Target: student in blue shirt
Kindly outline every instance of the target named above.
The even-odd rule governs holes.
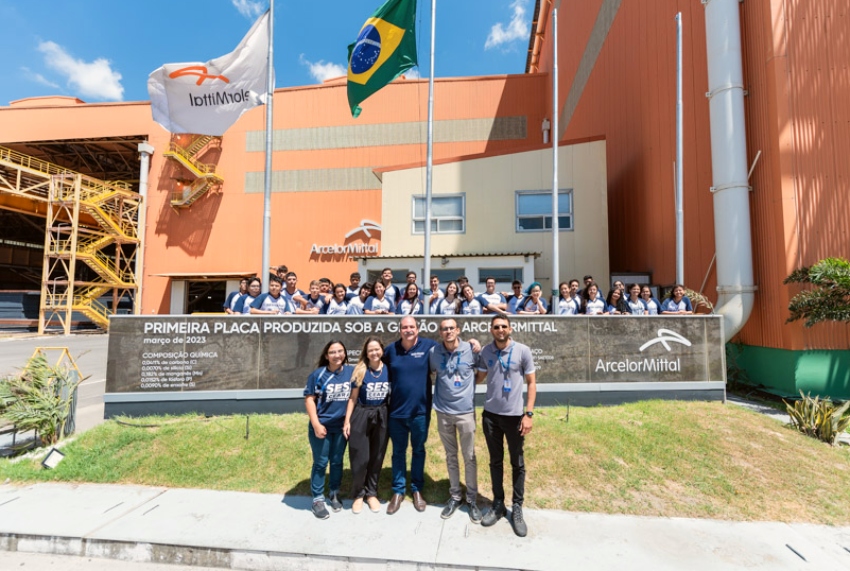
[[[568,282],[562,282],[559,286],[559,296],[557,306],[553,310],[558,315],[578,315],[581,311],[581,299],[578,294],[579,286],[579,280],[573,279]]]
[[[542,299],[542,289],[539,282],[533,282],[527,289],[527,296],[517,307],[517,314],[528,315],[545,314],[547,311],[546,301]]]
[[[385,287],[382,282],[377,281],[372,288],[372,295],[364,302],[363,313],[368,314],[387,314],[394,313],[395,309],[394,303],[385,296],[386,292]]]
[[[647,303],[640,297],[641,291],[640,285],[636,283],[633,283],[628,285],[627,291],[629,292],[629,296],[626,300],[629,310],[632,315],[647,315],[648,313]]]
[[[582,296],[582,313],[589,315],[602,315],[607,313],[607,308],[604,300],[599,295],[598,286],[595,282],[591,282],[583,291]]]
[[[328,315],[345,315],[347,312],[349,302],[347,299],[347,288],[341,283],[337,283],[333,289],[333,294],[329,301],[322,308],[321,313]]]
[[[662,302],[660,313],[664,315],[678,315],[693,314],[693,310],[690,299],[685,294],[685,290],[684,286],[680,284],[676,284],[673,288],[671,297]]]
[[[421,300],[421,295],[417,284],[413,283],[408,283],[405,288],[403,297],[402,298],[397,305],[395,313],[402,315],[423,314],[423,304]]]
[[[461,314],[461,301],[459,297],[459,288],[457,282],[451,281],[446,286],[445,296],[431,305],[431,314],[452,315]]]
[[[227,297],[223,306],[225,313],[229,314],[233,314],[235,313],[234,309],[239,298],[247,292],[248,278],[242,278],[240,281],[238,290],[230,293]]]
[[[652,296],[652,291],[649,285],[643,285],[641,288],[641,299],[645,302],[647,309],[647,315],[658,315],[662,304],[656,298]]]
[[[293,309],[285,297],[281,295],[282,284],[280,280],[277,276],[272,276],[269,281],[269,291],[257,297],[250,305],[249,314],[263,314],[272,315],[289,314],[293,313]]]
[[[304,390],[305,406],[309,419],[308,436],[312,452],[313,462],[311,474],[312,512],[318,519],[327,519],[329,515],[325,503],[324,491],[326,471],[330,463],[329,500],[333,512],[339,512],[343,507],[338,495],[342,479],[344,453],[347,441],[343,433],[344,420],[351,389],[351,379],[353,367],[347,364],[347,352],[343,342],[332,340],[324,347],[318,362],[318,368],[309,376]]]
[[[234,313],[239,314],[249,314],[251,303],[261,294],[262,283],[260,279],[255,277],[248,280],[248,291],[238,299],[234,307]]]
[[[384,346],[380,338],[371,335],[366,340],[361,351],[360,357],[352,373],[351,392],[347,407],[343,431],[350,444],[349,451],[352,479],[352,512],[357,514],[362,511],[364,500],[372,512],[378,512],[380,508],[377,489],[378,482],[388,443],[388,419],[387,404],[389,393],[389,383],[388,368],[383,363]]]
[[[622,290],[616,287],[614,287],[609,293],[606,299],[606,313],[610,315],[620,315],[629,313],[628,307],[623,298]]]

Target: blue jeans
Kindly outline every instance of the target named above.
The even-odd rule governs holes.
[[[412,448],[411,471],[411,492],[420,492],[424,489],[425,445],[427,437],[427,418],[424,414],[408,418],[389,418],[389,435],[393,446],[392,457],[392,488],[394,493],[405,495],[406,489],[406,456],[408,441]]]
[[[331,493],[340,490],[343,470],[343,460],[347,442],[342,432],[328,432],[323,439],[317,437],[312,426],[308,424],[308,435],[313,457],[313,462],[311,474],[311,492],[314,500],[324,500],[325,476],[326,470],[330,462],[330,482],[329,489]]]

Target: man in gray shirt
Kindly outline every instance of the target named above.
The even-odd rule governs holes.
[[[430,354],[430,370],[436,374],[433,402],[433,407],[437,413],[439,435],[446,453],[446,461],[450,484],[450,497],[441,514],[442,519],[450,518],[463,502],[458,459],[458,436],[465,469],[466,498],[472,523],[479,523],[483,517],[477,505],[477,463],[475,453],[475,436],[476,424],[474,403],[475,383],[475,371],[478,365],[478,358],[470,344],[458,339],[459,330],[455,319],[443,319],[440,324],[441,343],[432,348]]]
[[[507,514],[503,481],[504,442],[507,441],[512,470],[513,491],[511,519],[515,534],[523,538],[527,533],[527,527],[522,514],[525,474],[523,447],[525,436],[531,432],[533,412],[536,398],[536,371],[530,348],[511,339],[512,329],[508,317],[497,315],[491,321],[490,331],[494,341],[481,349],[476,382],[486,381],[486,396],[482,418],[482,427],[490,458],[490,468],[494,499],[492,507],[482,520],[482,526],[492,526]],[[527,408],[523,413],[523,388],[527,386]]]

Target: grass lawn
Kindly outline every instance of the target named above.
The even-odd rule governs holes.
[[[533,432],[526,440],[526,506],[586,512],[749,520],[773,520],[850,525],[850,449],[832,447],[801,435],[771,419],[736,406],[701,402],[649,401],[612,407],[572,408],[567,422],[565,407],[537,408]],[[157,417],[124,420],[130,427],[112,420],[88,432],[64,448],[67,458],[53,471],[43,470],[36,461],[0,461],[0,480],[118,483],[309,495],[310,455],[306,414],[250,416],[250,437],[245,439],[246,417]],[[441,444],[433,425],[427,447],[425,497],[432,503],[444,502],[448,497],[448,483]],[[491,497],[487,449],[480,430],[477,437],[479,487],[483,498]],[[380,480],[381,497],[390,497],[390,450]],[[342,491],[351,485],[347,457]],[[510,494],[509,463],[506,467],[506,485]]]

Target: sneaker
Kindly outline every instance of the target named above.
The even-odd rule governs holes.
[[[450,518],[455,512],[461,504],[460,500],[454,498],[450,498],[445,507],[441,513],[441,518],[446,519]]]
[[[331,508],[334,512],[338,512],[342,510],[343,506],[342,502],[339,498],[339,494],[338,491],[331,491],[329,501]]]
[[[364,500],[362,497],[358,497],[353,501],[351,509],[352,513],[358,514],[362,511]]]
[[[380,503],[378,499],[374,496],[366,497],[366,502],[372,512],[376,513],[380,511]]]
[[[482,519],[482,513],[474,500],[471,502],[467,501],[469,517],[472,523],[476,524],[481,523]]]
[[[312,506],[312,511],[314,516],[319,519],[323,520],[329,518],[329,513],[326,508],[324,500],[321,499],[313,501]]]
[[[493,501],[492,507],[482,519],[481,525],[487,527],[494,525],[502,517],[506,515],[506,508],[503,501],[498,499]]]
[[[527,526],[523,517],[522,506],[518,504],[514,504],[512,507],[512,523],[515,534],[520,537],[525,537],[527,534]]]

